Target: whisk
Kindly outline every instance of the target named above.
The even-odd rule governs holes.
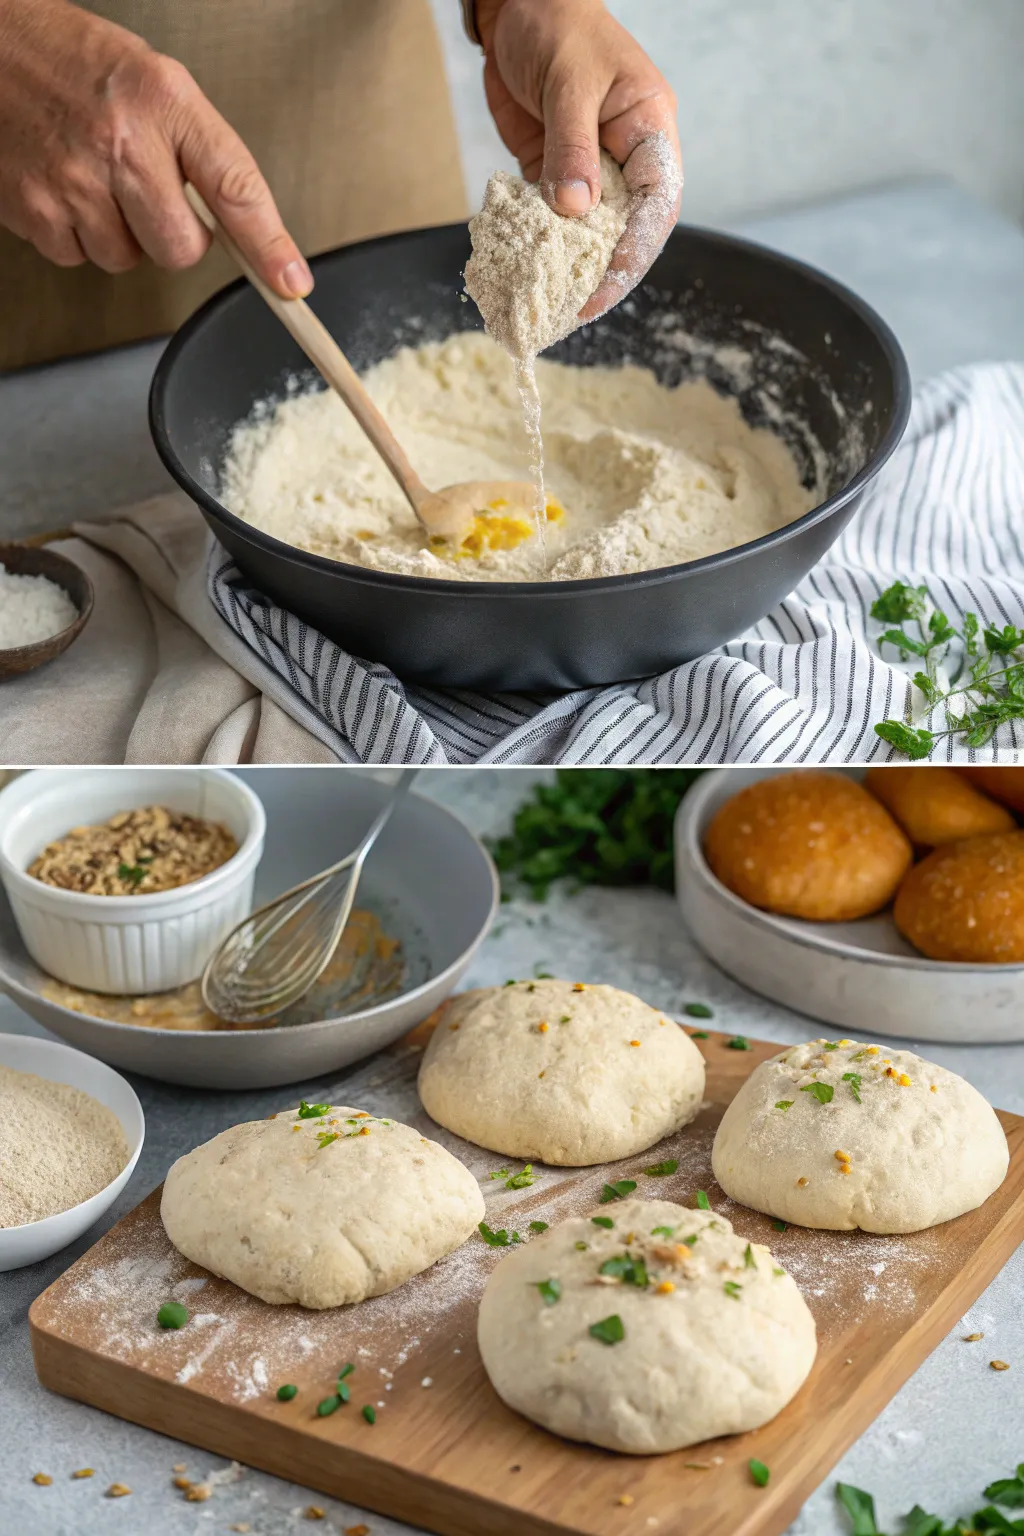
[[[416,776],[418,769],[403,769],[389,799],[354,850],[344,858],[257,909],[232,929],[207,963],[200,986],[205,1004],[218,1017],[232,1024],[258,1024],[268,1021],[304,995],[322,974],[334,954],[352,909],[358,884],[367,855]]]

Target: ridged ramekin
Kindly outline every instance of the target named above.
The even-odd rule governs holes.
[[[38,965],[56,979],[89,991],[125,995],[165,991],[196,979],[225,933],[251,911],[255,873],[264,847],[265,817],[261,801],[243,781],[220,769],[74,768],[33,770],[18,777],[0,792],[0,875],[25,947]],[[63,890],[33,879],[25,870],[45,847],[76,826],[103,821],[118,812],[153,804],[225,824],[240,844],[228,861],[200,879],[169,891],[128,897],[92,895]]]

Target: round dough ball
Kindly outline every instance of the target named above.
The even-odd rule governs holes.
[[[706,833],[704,852],[712,872],[729,889],[751,905],[772,912],[813,921],[842,921],[862,917],[881,909],[892,899],[912,860],[911,844],[885,809],[857,783],[841,774],[800,770],[759,779],[728,800],[716,813]]]
[[[915,845],[928,848],[977,835],[1015,830],[1016,823],[1007,809],[976,789],[959,774],[948,768],[907,766],[869,769],[864,780],[865,786],[890,812]]]
[[[301,1119],[295,1110],[229,1128],[176,1161],[166,1177],[160,1212],[169,1240],[187,1258],[267,1302],[325,1309],[358,1301],[393,1290],[462,1244],[475,1230],[486,1211],[477,1180],[454,1156],[407,1125],[347,1107],[331,1106],[323,1117]]]
[[[714,1141],[712,1167],[720,1187],[731,1199],[756,1210],[804,1227],[892,1234],[919,1231],[976,1209],[1003,1182],[1008,1166],[1008,1146],[997,1116],[985,1099],[963,1078],[910,1052],[849,1042],[817,1041],[789,1048],[755,1069],[726,1109]]]
[[[432,1119],[461,1137],[506,1156],[556,1165],[581,1166],[617,1160],[646,1149],[695,1118],[704,1094],[705,1070],[701,1052],[677,1024],[632,995],[609,986],[540,980],[462,993],[443,1014],[426,1049],[417,1081],[421,1100]]]
[[[934,960],[982,964],[1024,963],[1024,831],[973,838],[935,850],[911,871],[898,893],[893,915],[897,928],[921,953]]]
[[[810,1371],[817,1350],[815,1322],[794,1280],[778,1266],[767,1247],[737,1236],[725,1218],[662,1200],[630,1199],[599,1210],[615,1222],[611,1230],[596,1226],[588,1216],[567,1219],[501,1260],[487,1281],[479,1309],[478,1343],[485,1370],[505,1404],[557,1434],[617,1451],[643,1455],[671,1451],[723,1435],[755,1429],[775,1417],[796,1394]],[[622,1337],[611,1344],[590,1332],[596,1325],[607,1338],[619,1333],[612,1319],[620,1320]]]
[[[1018,767],[981,766],[975,767],[964,766],[954,770],[984,793],[1019,813],[1024,814],[1024,766]]]

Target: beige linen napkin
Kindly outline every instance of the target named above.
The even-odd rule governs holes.
[[[284,687],[272,699],[259,685],[263,674],[247,647],[219,616],[207,596],[206,568],[211,537],[197,509],[181,493],[173,492],[116,512],[106,521],[74,524],[75,537],[52,544],[87,570],[97,592],[94,613],[77,641],[53,663],[0,684],[0,751],[7,764],[110,763],[334,763],[340,759],[289,713]]]

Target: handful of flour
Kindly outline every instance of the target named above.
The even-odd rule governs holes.
[[[560,215],[547,206],[539,186],[500,170],[489,179],[481,211],[469,223],[473,252],[465,270],[465,289],[476,302],[489,333],[516,359],[525,362],[571,333],[579,325],[578,312],[599,286],[627,222],[631,197],[618,164],[606,151],[600,151],[602,201],[588,214],[576,218]]]

